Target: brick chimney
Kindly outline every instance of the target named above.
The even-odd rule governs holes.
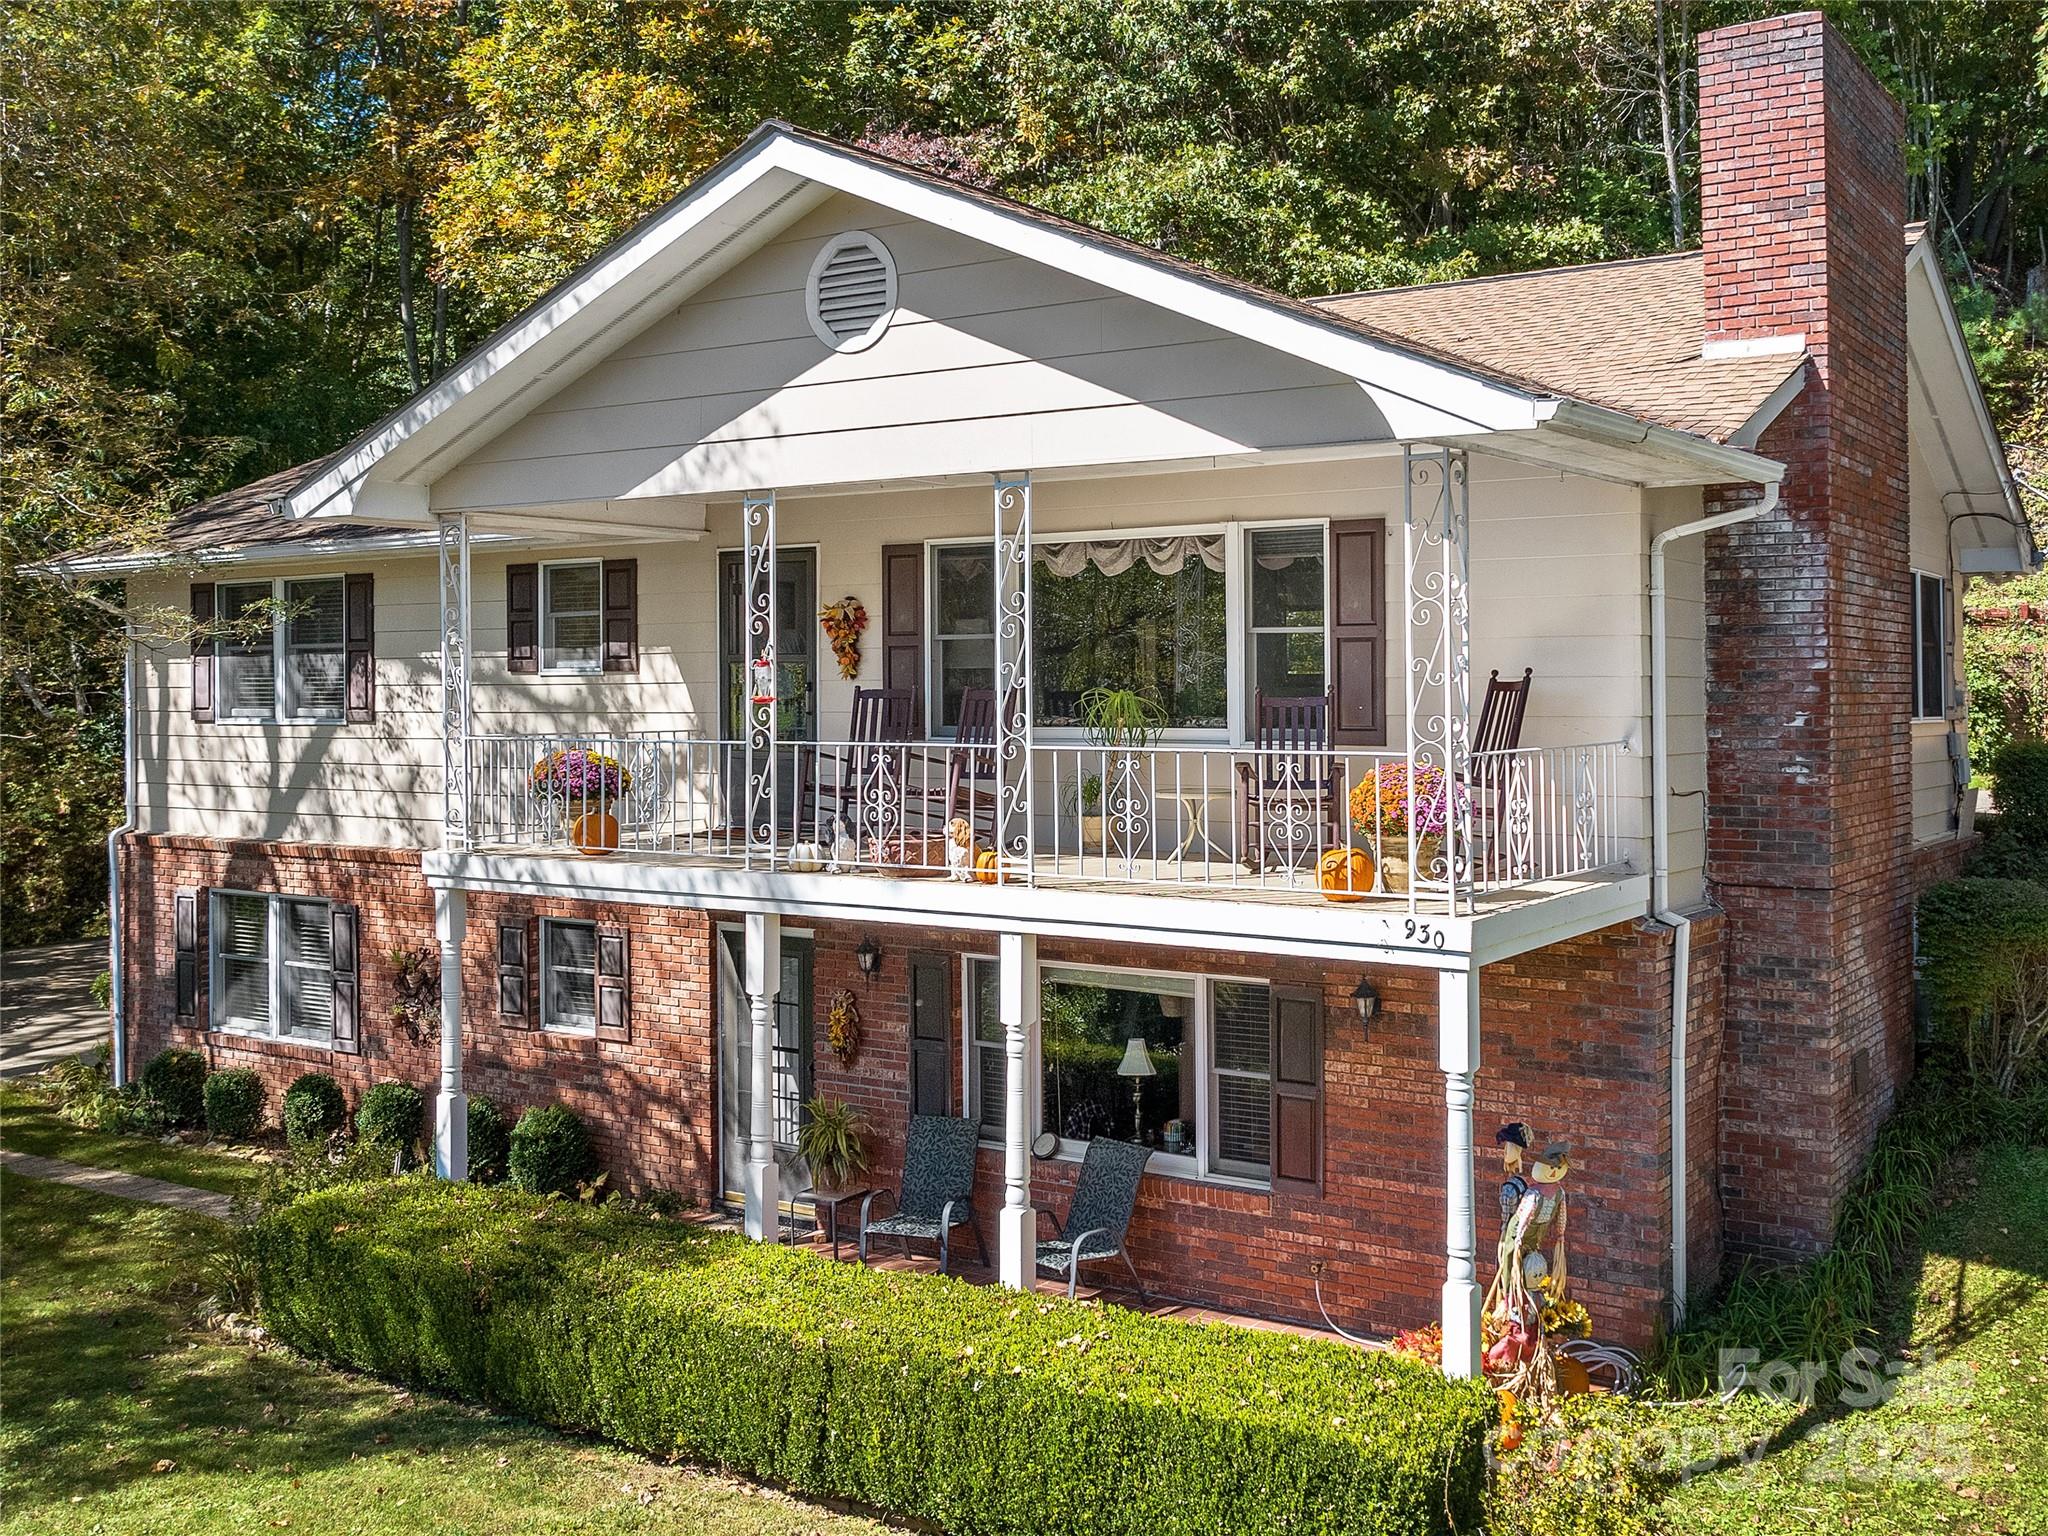
[[[1728,1250],[1784,1257],[1813,1253],[1832,1238],[1833,1209],[1912,1066],[1911,608],[1909,603],[1903,112],[1817,11],[1724,28],[1699,40],[1706,355],[1807,355],[1805,388],[1763,434],[1757,450],[1788,465],[1776,515],[1711,537],[1708,547],[1708,871],[1713,896],[1728,914],[1718,1156],[1724,1239]]]

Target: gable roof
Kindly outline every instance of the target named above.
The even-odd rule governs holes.
[[[353,517],[420,524],[429,519],[433,461],[497,428],[592,365],[600,350],[745,257],[769,227],[787,223],[834,191],[864,199],[1328,369],[1356,381],[1384,423],[1386,440],[1469,442],[1513,438],[1518,452],[1544,463],[1657,485],[1775,479],[1775,463],[1707,440],[1576,399],[1513,370],[1219,273],[885,156],[769,121],[692,186],[595,256],[417,396],[346,446],[286,499],[292,515]]]
[[[1728,442],[1804,364],[1796,355],[1704,357],[1704,259],[1699,250],[1674,254],[1323,297],[1316,306],[1386,334],[1451,352],[1544,388],[1718,442]]]

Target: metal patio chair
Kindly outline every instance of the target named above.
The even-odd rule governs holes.
[[[988,1263],[988,1249],[971,1205],[979,1131],[974,1121],[962,1117],[912,1116],[909,1125],[900,1191],[878,1190],[864,1197],[860,1207],[858,1254],[865,1263],[871,1236],[896,1237],[908,1258],[912,1238],[937,1242],[940,1273],[948,1270],[950,1229],[963,1224],[972,1228],[982,1263]],[[877,1200],[892,1199],[896,1210],[878,1219],[872,1215]]]
[[[1123,1259],[1139,1299],[1146,1294],[1126,1248],[1126,1232],[1133,1213],[1142,1176],[1152,1151],[1141,1145],[1103,1138],[1089,1140],[1074,1195],[1057,1237],[1036,1243],[1036,1267],[1066,1275],[1070,1300],[1076,1298],[1079,1264],[1114,1257]]]

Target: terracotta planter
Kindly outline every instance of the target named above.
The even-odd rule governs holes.
[[[1412,869],[1408,855],[1408,843],[1405,837],[1388,839],[1383,846],[1379,866],[1382,889],[1389,893],[1407,893],[1416,879],[1427,880],[1429,870],[1433,868],[1442,855],[1442,840],[1435,837],[1420,839],[1416,845],[1416,859]]]
[[[1104,818],[1098,814],[1083,814],[1080,819],[1082,853],[1090,855],[1100,855],[1104,849]]]
[[[606,856],[619,848],[619,827],[616,819],[610,812],[600,808],[596,810],[587,809],[575,817],[570,828],[571,842],[578,851],[587,856]]]

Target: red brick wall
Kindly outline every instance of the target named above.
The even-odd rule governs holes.
[[[1360,972],[1297,960],[1247,961],[1243,955],[1045,942],[1042,960],[1242,974],[1321,987],[1326,1000],[1325,1194],[1313,1199],[1157,1176],[1147,1179],[1131,1241],[1142,1274],[1162,1294],[1287,1320],[1315,1320],[1309,1264],[1327,1263],[1326,1295],[1340,1322],[1381,1332],[1433,1319],[1443,1270],[1444,1185],[1443,1078],[1437,1067],[1437,985],[1431,972],[1373,969],[1384,1010],[1367,1035],[1349,1001]],[[407,1043],[392,1026],[388,950],[432,938],[432,901],[411,854],[138,837],[127,844],[131,1040],[138,1063],[173,1042],[201,1049],[219,1065],[254,1065],[272,1084],[271,1114],[289,1078],[309,1069],[332,1071],[354,1101],[371,1081],[398,1077],[431,1093],[439,1065],[435,1042]],[[464,967],[466,1083],[513,1108],[562,1101],[587,1118],[619,1188],[670,1188],[702,1201],[716,1197],[716,993],[711,918],[700,912],[630,905],[546,903],[479,894],[470,896]],[[1625,924],[1482,972],[1483,1055],[1478,1110],[1481,1255],[1489,1256],[1498,1231],[1492,1130],[1511,1118],[1573,1145],[1571,1268],[1605,1335],[1641,1345],[1654,1330],[1668,1282],[1668,1058],[1670,933],[1655,924]],[[354,1056],[210,1033],[172,1019],[170,909],[176,887],[220,885],[354,899],[363,914],[363,1055]],[[632,1041],[622,1045],[506,1028],[496,1014],[496,922],[537,914],[620,922],[630,931]],[[859,1103],[876,1126],[877,1178],[894,1179],[908,1108],[908,956],[919,948],[947,956],[954,975],[953,1039],[959,1039],[958,937],[937,931],[880,930],[884,967],[873,984],[859,976],[853,953],[866,931],[847,925],[814,926],[816,1026],[838,988],[852,987],[863,1011],[863,1048],[844,1068],[817,1039],[816,1091]],[[1710,1051],[1714,923],[1695,927],[1695,1052]],[[1063,1211],[1075,1170],[1058,1163],[1033,1163],[1034,1202]],[[982,1155],[980,1216],[991,1243],[1002,1196],[1000,1154]],[[956,1103],[963,1073],[958,1047],[949,1052]]]
[[[1786,1256],[1813,1252],[1831,1237],[1833,1206],[1910,1068],[1910,680],[1902,112],[1816,12],[1720,30],[1701,39],[1702,201],[1709,339],[1803,333],[1811,357],[1807,388],[1763,436],[1759,450],[1789,466],[1776,516],[1713,536],[1709,549],[1709,876],[1727,922],[1720,1145],[1729,1248]]]
[[[251,1066],[267,1080],[267,1118],[275,1124],[284,1090],[300,1072],[327,1071],[343,1086],[352,1108],[370,1083],[395,1078],[433,1095],[440,1079],[438,1039],[408,1040],[391,1019],[396,996],[388,957],[394,949],[435,942],[433,903],[413,851],[135,836],[124,845],[124,955],[129,977],[130,1043],[135,1068],[171,1044],[200,1050],[216,1068]],[[465,968],[465,1088],[494,1098],[512,1115],[539,1103],[563,1103],[585,1118],[615,1185],[628,1190],[658,1187],[708,1198],[715,1145],[708,921],[701,912],[650,907],[546,903],[476,894],[469,899]],[[354,901],[360,912],[361,1055],[206,1030],[205,965],[198,1019],[175,1018],[172,900],[179,887],[225,887]],[[496,1010],[497,921],[536,914],[622,922],[629,930],[631,1040],[620,1044],[545,1031],[508,1029]]]

